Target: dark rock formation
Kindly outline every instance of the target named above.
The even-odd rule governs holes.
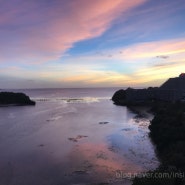
[[[183,72],[180,76],[179,74],[179,77],[171,78],[168,79],[165,83],[160,86],[160,89],[167,92],[167,91],[169,92],[170,90],[173,94],[173,98],[176,100],[185,99],[185,76]]]
[[[115,92],[112,98],[112,99],[116,105],[131,105],[140,104],[153,101],[156,97],[158,89],[158,88],[155,87],[155,88],[150,87],[146,89],[138,89],[128,88],[125,90],[119,90]]]
[[[155,88],[150,87],[146,89],[137,89],[129,88],[125,90],[119,90],[113,95],[112,100],[113,100],[115,104],[119,105],[138,104],[154,101],[154,100],[161,101],[172,102],[181,101],[185,101],[185,75],[182,75],[182,73],[179,77],[173,78],[168,79],[166,82],[159,87],[153,87]]]
[[[156,151],[161,163],[157,169],[153,171],[149,171],[143,175],[137,177],[133,179],[133,185],[152,185],[156,184],[161,185],[185,185],[185,175],[184,177],[185,169],[185,109],[185,74],[183,73],[178,77],[169,79],[163,84],[160,87],[143,89],[133,89],[129,88],[125,90],[120,90],[115,93],[112,98],[115,104],[128,105],[132,104],[135,105],[142,102],[144,106],[149,102],[152,108],[151,110],[154,114],[154,118],[149,126],[150,133],[150,137],[156,146]],[[162,174],[166,174],[161,178],[157,178]],[[171,174],[179,174],[177,175],[171,176]],[[147,174],[147,177],[144,175]]]
[[[30,99],[28,96],[23,93],[19,93],[7,92],[0,92],[0,105],[35,105],[35,102],[31,100]]]

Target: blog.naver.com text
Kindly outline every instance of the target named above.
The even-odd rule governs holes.
[[[156,179],[169,178],[169,179],[174,178],[185,178],[185,173],[183,172],[162,172],[154,173],[150,172],[142,173],[126,173],[120,170],[116,171],[115,175],[117,179],[126,179],[141,178],[151,178],[155,179],[156,177]]]

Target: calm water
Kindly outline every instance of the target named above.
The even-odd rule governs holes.
[[[153,146],[148,137],[148,129],[149,119],[145,118],[135,118],[136,115],[125,107],[115,106],[110,99],[116,89],[63,89],[17,90],[18,91],[24,92],[36,101],[36,106],[4,107],[0,109],[0,185],[51,185],[94,184],[104,182],[108,182],[111,184],[130,184],[129,180],[120,178],[117,171],[124,173],[136,173],[156,168],[158,164],[155,154]]]

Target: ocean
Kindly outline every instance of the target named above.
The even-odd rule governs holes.
[[[130,174],[136,174],[154,169],[160,164],[156,156],[154,147],[148,136],[149,131],[148,127],[151,117],[139,117],[125,106],[117,106],[112,103],[111,98],[117,88],[75,88],[73,89],[42,89],[10,90],[16,92],[24,92],[36,101],[36,106],[18,106],[0,107],[0,185],[81,185],[85,185],[105,183],[114,184],[131,184],[130,178]]]

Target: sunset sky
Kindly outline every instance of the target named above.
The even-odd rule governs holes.
[[[185,0],[0,0],[0,88],[20,88],[75,87],[128,87],[158,86],[168,78],[178,76],[181,72],[185,72]]]

